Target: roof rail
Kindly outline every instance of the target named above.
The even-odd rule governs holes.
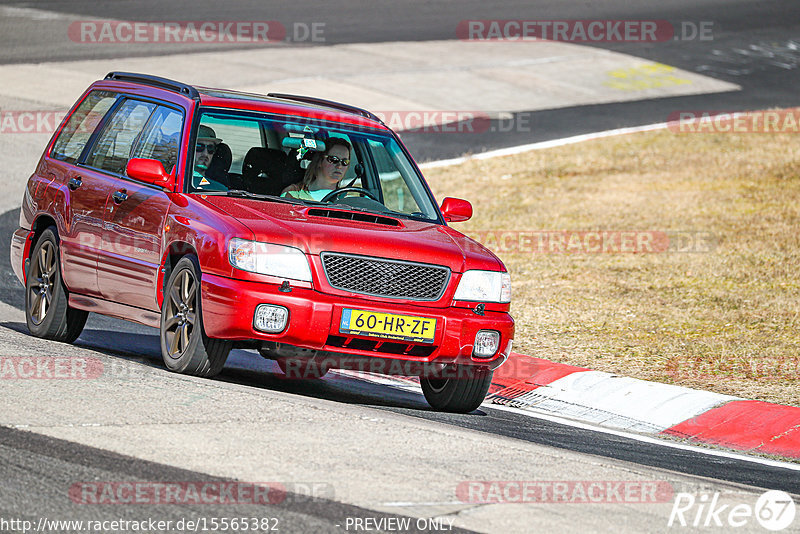
[[[280,93],[270,93],[266,96],[312,104],[320,105],[357,114],[376,121],[383,124],[383,121],[377,116],[371,112],[362,108],[324,99],[314,97]]]
[[[107,74],[104,79],[109,80],[123,81],[139,83],[173,91],[187,96],[193,99],[199,99],[199,93],[193,86],[180,82],[156,76],[144,74],[112,71]]]

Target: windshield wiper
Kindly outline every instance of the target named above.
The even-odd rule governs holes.
[[[304,204],[301,200],[264,194],[254,193],[246,190],[234,189],[218,191],[196,191],[193,193],[209,196],[225,196],[269,201],[274,202],[286,203],[294,205],[300,205]]]
[[[262,200],[292,204],[295,205],[303,203],[295,199],[291,199],[286,197],[282,197],[271,195],[254,193],[249,191],[237,189],[231,189],[226,192],[227,196]]]
[[[310,205],[328,208],[342,209],[367,213],[380,215],[384,215],[386,213],[384,212],[370,209],[362,207],[357,207],[347,204],[339,203],[321,202],[308,200],[304,200],[305,203]]]

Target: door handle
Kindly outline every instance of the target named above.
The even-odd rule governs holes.
[[[126,200],[127,200],[128,196],[124,191],[125,190],[120,190],[113,193],[112,197],[114,201],[116,204],[120,204]]]
[[[77,190],[82,184],[82,179],[79,177],[73,177],[69,180],[68,185],[69,189],[73,191]]]

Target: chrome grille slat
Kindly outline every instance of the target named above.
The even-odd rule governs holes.
[[[391,298],[400,298],[412,300],[433,301],[437,300],[442,296],[450,276],[450,271],[447,267],[396,260],[326,252],[321,254],[322,263],[329,284],[334,288],[361,294]]]

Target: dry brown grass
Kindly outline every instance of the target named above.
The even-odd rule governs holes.
[[[790,134],[677,134],[664,131],[602,139],[564,147],[428,170],[426,175],[437,197],[458,196],[473,201],[475,218],[454,227],[472,236],[486,230],[538,231],[561,230],[587,230],[701,232],[714,236],[709,252],[619,253],[498,253],[513,276],[512,313],[517,322],[516,352],[604,371],[785,404],[800,405],[800,149],[800,138]]]

